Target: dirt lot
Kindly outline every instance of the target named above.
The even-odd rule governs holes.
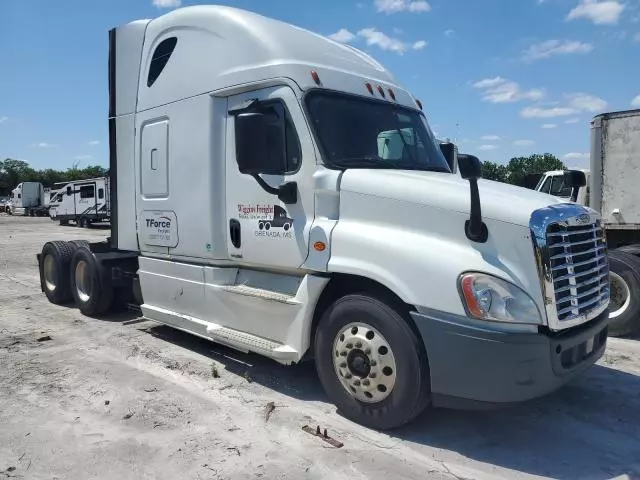
[[[285,368],[255,355],[246,355],[151,322],[136,320],[132,314],[100,320],[85,318],[75,308],[50,305],[40,291],[35,255],[48,239],[103,239],[109,230],[57,226],[48,219],[0,216],[0,478],[49,479],[306,479],[437,479],[532,478],[587,479],[640,478],[640,339],[611,339],[605,358],[580,379],[548,397],[509,409],[475,412],[430,410],[411,425],[389,435],[367,430],[340,417],[321,391],[312,364]],[[339,450],[301,430],[307,424],[324,428],[345,444]],[[267,421],[265,412],[269,404],[276,406]]]

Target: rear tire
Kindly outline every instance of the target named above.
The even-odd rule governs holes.
[[[617,249],[609,252],[611,298],[609,310],[609,336],[616,337],[628,335],[640,329],[640,259],[629,253]]]
[[[90,245],[88,241],[84,240],[72,240],[68,242],[71,246],[73,250],[74,254],[78,248],[85,248],[90,249]]]
[[[412,420],[423,411],[430,401],[430,379],[427,358],[423,343],[410,327],[407,313],[392,301],[382,301],[367,295],[348,295],[339,299],[324,313],[316,332],[314,350],[318,375],[327,394],[345,417],[368,427],[384,430],[398,427]]]
[[[637,257],[640,257],[640,244],[632,244],[630,245],[626,245],[618,248],[615,250],[625,252],[633,255]]]
[[[93,253],[87,248],[77,248],[73,256],[70,269],[71,277],[71,292],[76,303],[79,309],[84,315],[93,317],[99,316],[107,311],[111,305],[113,298],[113,288],[111,280],[106,271],[98,261]]]
[[[69,268],[73,255],[73,249],[67,242],[61,241],[52,241],[45,244],[42,250],[41,260],[43,281],[42,283],[45,294],[50,302],[56,304],[64,304],[68,303],[73,299],[70,291]]]

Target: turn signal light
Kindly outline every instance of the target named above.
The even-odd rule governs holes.
[[[314,243],[314,249],[319,252],[323,252],[326,248],[326,244],[324,242],[318,241]]]

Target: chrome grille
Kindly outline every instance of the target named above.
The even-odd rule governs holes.
[[[555,298],[556,313],[558,321],[562,322],[582,317],[609,299],[609,288],[608,265],[606,254],[606,247],[599,221],[590,225],[582,225],[570,226],[566,224],[556,223],[549,225],[547,229],[547,247]]]
[[[601,220],[597,212],[574,203],[554,205],[534,211],[530,220],[530,225],[549,329],[557,331],[587,322],[605,311],[609,303],[609,283],[606,241],[601,226]]]

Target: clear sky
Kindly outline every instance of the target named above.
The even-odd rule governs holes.
[[[587,165],[589,147],[589,120],[597,113],[640,107],[640,0],[333,0],[315,1],[293,0],[239,0],[217,2],[253,10],[353,44],[374,56],[394,73],[397,79],[422,100],[431,124],[439,136],[458,140],[462,152],[477,154],[481,159],[505,163],[513,156],[550,152],[564,160],[569,167]],[[108,29],[139,18],[153,18],[177,6],[208,2],[185,0],[0,0],[0,158],[10,157],[26,160],[37,168],[62,168],[108,163],[107,126],[107,75]]]

